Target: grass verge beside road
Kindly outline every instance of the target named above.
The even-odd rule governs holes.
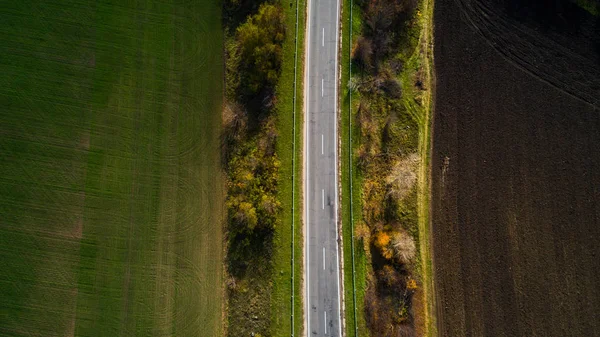
[[[296,43],[294,34],[296,30],[296,0],[282,2],[286,15],[286,28],[288,32],[288,36],[283,45],[283,59],[282,72],[277,88],[277,129],[279,134],[276,151],[281,161],[279,180],[279,198],[282,204],[281,225],[275,229],[273,262],[274,266],[273,289],[271,300],[271,310],[272,314],[271,329],[273,336],[288,336],[292,330],[292,313],[291,300],[292,288],[294,295],[294,336],[301,336],[303,325],[302,282],[303,240],[301,209],[302,211],[302,155],[303,95],[305,16],[306,0],[298,0],[297,4],[298,8],[297,66],[295,62]],[[292,268],[292,236],[294,240],[294,283],[291,282]],[[297,74],[296,98],[294,102],[294,70],[295,66]],[[293,115],[294,103],[296,110],[295,125]],[[291,189],[294,175],[295,188]],[[292,220],[296,224],[292,233]],[[296,145],[294,154],[293,149],[294,140]],[[295,167],[291,164],[295,160]],[[296,130],[294,139],[294,126]]]
[[[341,214],[344,256],[344,307],[346,336],[368,336],[368,332],[364,318],[364,299],[367,277],[370,267],[362,243],[358,240],[354,239],[354,281],[353,277],[353,259],[352,239],[353,235],[350,206],[352,209],[352,217],[355,221],[361,218],[360,187],[362,181],[359,170],[352,169],[352,184],[350,182],[350,154],[357,149],[357,143],[352,143],[352,150],[350,150],[350,131],[353,139],[357,138],[359,130],[351,120],[350,115],[354,118],[358,104],[354,96],[358,93],[352,93],[352,109],[350,109],[350,97],[348,87],[350,76],[350,57],[351,47],[359,36],[354,32],[360,32],[361,23],[357,5],[353,6],[352,23],[353,38],[350,42],[350,12],[351,0],[344,0],[341,15],[341,52],[340,56],[341,76],[339,93],[341,149],[340,153],[341,171]],[[353,204],[350,200],[350,189],[351,184],[352,186]],[[354,289],[356,289],[356,304],[354,300]],[[352,164],[355,168],[355,159]]]

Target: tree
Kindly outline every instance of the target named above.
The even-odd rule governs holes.
[[[242,202],[231,204],[233,212],[232,217],[235,223],[242,226],[242,228],[252,230],[257,226],[258,220],[255,207],[249,202],[245,201],[240,201]]]
[[[281,7],[270,3],[263,3],[256,14],[250,16],[246,22],[238,27],[236,37],[238,42],[241,60],[241,70],[244,74],[242,81],[246,81],[243,86],[250,94],[256,94],[266,88],[273,87],[277,81],[280,72],[282,60],[282,45],[285,35],[284,13]]]
[[[394,252],[390,244],[391,239],[389,234],[385,231],[381,231],[376,234],[374,243],[377,248],[379,248],[381,255],[385,258],[389,260],[393,258]]]

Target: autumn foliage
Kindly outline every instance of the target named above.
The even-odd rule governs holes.
[[[228,175],[227,196],[226,204],[227,208],[229,247],[228,253],[229,271],[233,276],[242,275],[244,270],[251,265],[253,257],[269,256],[270,237],[278,221],[281,205],[277,195],[277,186],[280,163],[275,151],[277,136],[273,111],[275,99],[274,88],[277,84],[281,72],[282,56],[282,45],[286,35],[283,8],[277,3],[266,2],[253,4],[246,1],[226,1],[225,6],[228,13],[226,28],[226,87],[227,103],[224,110],[224,132],[223,136],[224,164]]]
[[[266,88],[269,89],[273,88],[277,81],[281,70],[282,58],[282,46],[285,36],[285,27],[282,7],[273,4],[265,3],[259,7],[258,13],[249,17],[247,21],[237,28],[236,33],[236,39],[238,44],[240,59],[239,71],[243,74],[242,81],[243,88],[249,94],[257,94]]]
[[[407,110],[399,77],[404,64],[396,57],[402,37],[416,7],[418,0],[363,0],[357,2],[362,10],[363,30],[352,50],[353,65],[360,70],[360,75],[355,77],[351,88],[359,93],[360,101],[356,117],[359,125],[359,145],[355,158],[364,178],[362,184],[362,220],[356,227],[356,237],[362,241],[367,253],[371,258],[373,271],[365,295],[365,317],[372,336],[393,337],[415,335],[411,304],[413,295],[419,288],[419,283],[412,274],[415,264],[417,245],[415,241],[417,222],[416,200],[417,172],[420,162],[417,145],[418,139],[418,124]]]

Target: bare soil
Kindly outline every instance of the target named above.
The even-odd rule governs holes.
[[[532,3],[529,7],[489,0],[440,0],[435,3],[435,63],[437,79],[432,154],[432,224],[438,333],[442,336],[600,336],[600,112],[598,106],[600,82],[598,19],[567,4],[554,1],[555,7],[542,12]]]

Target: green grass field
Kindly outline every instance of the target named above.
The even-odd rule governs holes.
[[[184,4],[167,1],[69,1],[3,2],[0,17],[0,82],[0,305],[0,336],[221,336],[223,299],[222,282],[223,245],[222,230],[224,193],[220,162],[220,140],[223,63],[222,58],[221,4],[217,1],[190,1]]]

